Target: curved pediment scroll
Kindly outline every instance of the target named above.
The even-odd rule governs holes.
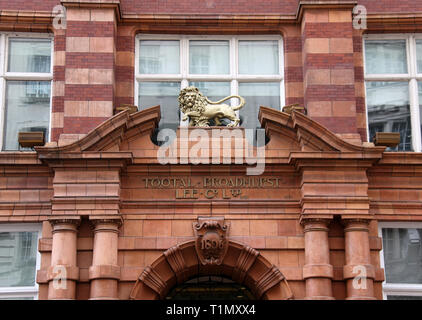
[[[354,144],[346,141],[319,123],[313,120],[309,117],[299,112],[295,111],[289,114],[267,107],[260,107],[259,118],[262,127],[266,129],[266,133],[270,138],[282,135],[298,142],[301,148],[300,152],[337,152],[362,154],[363,158],[373,157],[380,158],[382,153],[386,147],[367,146]]]
[[[160,120],[160,106],[155,106],[131,114],[129,110],[125,110],[108,119],[92,130],[84,137],[72,143],[61,146],[50,146],[34,147],[41,158],[52,156],[58,156],[58,154],[68,153],[95,152],[119,151],[119,147],[123,140],[134,135],[142,135],[151,136],[155,128],[157,127]]]

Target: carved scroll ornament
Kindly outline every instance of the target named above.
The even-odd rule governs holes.
[[[196,239],[195,246],[199,259],[203,265],[220,265],[222,262],[227,252],[228,246],[227,234],[228,232],[229,226],[225,224],[223,217],[198,217],[198,222],[193,224],[194,231]]]

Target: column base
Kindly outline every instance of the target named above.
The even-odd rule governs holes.
[[[335,300],[335,298],[334,297],[326,296],[314,296],[312,297],[305,297],[304,300]]]

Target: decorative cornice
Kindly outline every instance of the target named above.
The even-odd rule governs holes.
[[[366,33],[384,32],[418,32],[422,31],[422,13],[418,12],[396,12],[392,13],[368,13],[367,18],[367,28]]]
[[[422,152],[387,152],[383,154],[383,158],[376,164],[380,166],[397,165],[401,166],[401,172],[405,172],[406,168],[408,168],[409,172],[414,173],[414,169],[410,165],[422,165]]]
[[[322,0],[314,1],[300,1],[295,13],[289,14],[217,14],[213,13],[189,14],[168,13],[158,14],[128,13],[122,12],[119,0],[61,0],[62,5],[68,8],[114,8],[117,21],[125,24],[136,23],[142,23],[143,27],[148,26],[148,31],[153,25],[160,29],[172,26],[186,27],[192,33],[192,24],[197,28],[204,28],[211,33],[214,27],[216,31],[223,27],[227,29],[232,28],[238,32],[244,30],[244,32],[258,31],[267,32],[280,32],[283,25],[300,23],[305,9],[351,9],[359,2],[355,1]],[[409,31],[421,30],[422,13],[408,12],[394,12],[390,13],[378,12],[370,12],[367,16],[368,28],[365,32],[383,32],[387,30],[396,31],[405,30]],[[3,26],[9,30],[18,32],[21,25],[32,24],[32,31],[46,31],[53,32],[52,25],[54,14],[49,11],[15,10],[0,10],[0,23],[10,23]],[[137,31],[147,31],[141,28]]]
[[[120,0],[61,0],[61,4],[66,7],[69,8],[73,7],[82,8],[91,8],[95,9],[100,8],[111,8],[115,10],[116,17],[118,21],[120,21],[122,17],[122,15],[120,5]]]
[[[35,151],[22,152],[13,152],[3,151],[1,152],[0,153],[0,165],[34,165],[42,165],[42,162],[38,159],[37,154]]]
[[[299,3],[296,15],[296,21],[301,22],[303,15],[304,10],[309,9],[326,9],[330,8],[337,9],[351,9],[358,4],[358,0],[301,0]]]

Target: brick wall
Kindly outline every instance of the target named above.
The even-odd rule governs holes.
[[[134,73],[135,53],[135,34],[133,26],[119,26],[117,31],[116,42],[116,63],[115,70],[116,92],[114,101],[116,108],[122,104],[134,104]]]
[[[190,13],[211,13],[218,14],[222,13],[263,14],[268,13],[277,14],[295,14],[298,6],[299,0],[267,0],[264,2],[260,0],[235,0],[231,1],[221,0],[204,0],[195,2],[190,0],[120,0],[122,10],[123,14],[128,13],[148,14],[152,13],[156,14],[163,13],[177,13],[181,14]],[[422,0],[384,0],[380,1],[368,0],[358,0],[358,3],[366,6],[369,13],[373,13],[380,12],[384,13],[401,12],[413,12],[422,10]],[[7,0],[0,0],[0,10],[21,10],[50,11],[55,5],[60,4],[60,0],[15,0],[11,1]]]
[[[66,142],[78,137],[73,135],[85,134],[113,115],[114,89],[115,46],[116,26],[114,9],[106,9],[94,8],[90,9],[68,8],[67,13],[66,46],[65,59],[64,86],[63,133],[59,140]]]
[[[309,9],[304,12],[302,23],[303,67],[304,79],[304,97],[308,115],[331,130],[336,133],[356,133],[356,113],[353,42],[352,14],[350,10],[325,9]]]

